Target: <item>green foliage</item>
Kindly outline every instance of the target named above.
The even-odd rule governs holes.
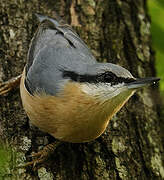
[[[156,62],[157,76],[161,77],[160,86],[161,91],[164,91],[164,22],[163,24],[164,16],[164,1],[162,0],[148,0],[148,3],[149,13],[151,17],[152,22],[151,25],[151,29],[153,44],[153,46],[156,52]]]
[[[16,163],[17,156],[15,151],[6,143],[5,144],[0,141],[0,179],[4,179],[8,180],[9,179],[13,179],[14,176],[13,176],[15,173]]]

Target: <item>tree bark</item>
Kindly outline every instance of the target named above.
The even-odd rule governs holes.
[[[159,99],[159,93],[157,88],[150,87],[137,92],[122,109],[111,121],[107,129],[103,135],[94,141],[82,144],[75,144],[65,143],[57,148],[54,154],[37,170],[30,168],[13,170],[12,167],[29,160],[28,156],[32,152],[37,151],[53,140],[50,136],[29,125],[28,119],[22,107],[19,93],[19,89],[14,90],[4,97],[0,97],[0,123],[1,127],[0,131],[2,139],[10,145],[4,145],[13,148],[10,155],[16,165],[12,165],[13,161],[8,163],[10,167],[2,176],[20,179],[35,179],[78,180],[94,180],[137,179],[141,180],[150,179],[164,179],[164,171],[162,155],[163,150],[160,123],[160,118]],[[74,27],[74,28],[91,49],[98,61],[118,64],[126,68],[136,77],[155,76],[154,59],[154,54],[151,47],[150,20],[147,13],[146,0],[133,0],[129,1],[113,0],[54,0],[35,0],[31,1],[19,0],[0,0],[0,82],[5,81],[21,73],[25,64],[29,44],[38,24],[33,16],[35,12],[51,16],[56,12]]]

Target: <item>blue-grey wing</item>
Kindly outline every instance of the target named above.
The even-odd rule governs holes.
[[[26,74],[25,85],[27,89],[31,94],[43,92],[50,95],[54,95],[59,92],[64,83],[70,79],[63,77],[63,71],[72,71],[78,74],[86,74],[88,66],[92,65],[96,63],[95,59],[90,51],[86,45],[74,31],[67,25],[63,24],[59,24],[59,22],[46,16],[38,15],[41,23],[38,29],[33,38],[29,49],[26,68]]]

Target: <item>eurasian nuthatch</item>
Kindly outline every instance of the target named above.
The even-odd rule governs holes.
[[[60,140],[74,143],[87,142],[93,140],[101,135],[105,130],[110,120],[120,109],[134,93],[139,88],[152,83],[159,81],[159,78],[144,78],[138,79],[134,78],[130,72],[124,68],[114,64],[108,63],[98,63],[93,56],[91,52],[86,45],[80,38],[71,28],[71,27],[47,16],[37,15],[40,21],[40,25],[31,42],[28,54],[28,60],[23,72],[20,88],[23,105],[28,116],[32,123],[43,131],[48,133]]]

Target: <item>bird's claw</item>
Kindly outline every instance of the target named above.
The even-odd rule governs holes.
[[[21,75],[17,76],[5,82],[0,83],[0,95],[3,95],[7,93],[13,89],[13,88],[17,87],[20,83]]]
[[[25,167],[32,166],[35,171],[36,167],[36,166],[44,162],[48,159],[49,155],[48,153],[43,152],[43,150],[37,153],[32,154],[31,156],[34,158],[37,158],[33,160],[24,164],[22,167]]]
[[[44,149],[36,153],[33,153],[28,157],[37,158],[33,160],[29,162],[28,162],[21,166],[18,167],[20,168],[25,168],[23,167],[33,166],[34,171],[35,170],[37,165],[38,165],[44,162],[49,158],[51,154],[53,154],[54,151],[59,144],[61,144],[61,142],[55,142],[51,144],[49,144],[43,148]]]

